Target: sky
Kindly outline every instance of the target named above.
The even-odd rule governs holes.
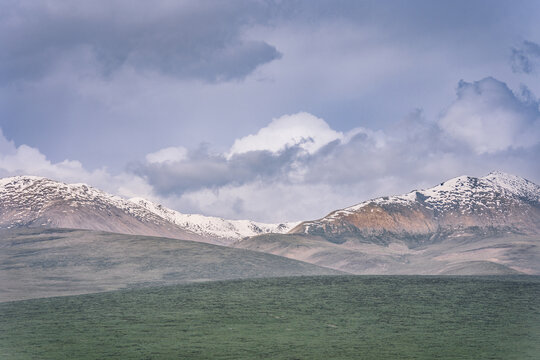
[[[0,0],[0,176],[39,175],[66,182],[83,182],[123,197],[141,196],[182,212],[271,222],[313,219],[374,197],[401,193],[432,186],[459,175],[483,176],[494,170],[512,173],[540,184],[540,1],[341,1],[278,1],[262,0],[242,1],[102,0],[79,2],[55,0]]]

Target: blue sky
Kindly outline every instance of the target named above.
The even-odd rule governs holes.
[[[68,182],[84,182],[127,197],[143,196],[184,212],[271,221],[310,219],[375,196],[399,193],[432,185],[461,174],[482,176],[493,170],[507,171],[540,183],[540,26],[538,22],[540,3],[533,1],[100,1],[89,2],[1,0],[0,13],[0,177],[21,174],[41,175]]]

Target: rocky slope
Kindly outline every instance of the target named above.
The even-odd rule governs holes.
[[[342,243],[350,240],[385,244],[395,240],[405,241],[412,246],[436,241],[449,237],[510,233],[531,235],[540,233],[540,186],[519,177],[499,172],[495,172],[481,178],[463,176],[452,179],[430,189],[414,191],[404,195],[377,198],[343,209],[335,211],[320,219],[301,223],[289,233],[296,234],[318,235],[336,243]]]

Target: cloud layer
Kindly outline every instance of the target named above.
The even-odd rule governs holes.
[[[538,2],[470,1],[436,2],[420,0],[409,3],[398,1],[309,0],[287,1],[192,1],[154,1],[98,0],[87,2],[5,0],[0,3],[0,125],[5,135],[16,143],[38,148],[54,163],[73,157],[92,169],[107,166],[118,173],[125,165],[161,148],[181,146],[192,149],[202,142],[209,143],[221,152],[228,150],[235,141],[268,125],[269,120],[304,111],[326,120],[331,129],[343,134],[355,127],[383,130],[415,108],[422,108],[428,118],[433,119],[447,102],[458,79],[480,79],[490,75],[516,88],[524,74],[512,72],[508,58],[513,47],[519,56],[534,60],[531,45],[538,42]],[[533,92],[540,93],[540,84],[527,83]],[[516,38],[528,41],[516,43]]]
[[[218,212],[233,217],[249,216],[262,217],[266,215],[275,220],[277,215],[298,219],[322,216],[326,210],[348,205],[374,196],[405,192],[417,187],[429,186],[451,177],[466,174],[481,176],[493,170],[504,170],[535,179],[540,178],[540,169],[536,159],[540,146],[540,112],[537,101],[529,95],[526,99],[514,94],[506,84],[493,78],[486,78],[472,83],[460,82],[457,89],[456,99],[436,121],[427,121],[421,111],[417,111],[392,126],[385,132],[375,132],[356,127],[345,134],[331,129],[324,120],[307,113],[290,114],[275,119],[256,133],[236,140],[228,152],[212,154],[207,148],[200,148],[175,162],[159,163],[140,163],[136,167],[137,174],[146,179],[156,192],[182,206],[205,212]]]
[[[181,147],[168,147],[146,155],[144,159],[133,163],[122,173],[113,176],[104,168],[91,171],[85,170],[80,162],[67,160],[54,164],[36,149],[26,145],[16,146],[2,135],[0,139],[0,174],[5,176],[30,173],[73,182],[83,181],[125,196],[144,196],[185,212],[196,212],[233,218],[249,218],[266,221],[300,220],[323,216],[326,212],[377,196],[406,192],[415,188],[431,186],[445,179],[464,174],[480,176],[494,170],[508,171],[538,181],[540,174],[537,158],[540,150],[539,111],[538,102],[529,91],[526,97],[513,93],[504,82],[492,78],[487,78],[471,83],[459,82],[456,98],[438,119],[427,120],[421,110],[415,111],[383,132],[357,127],[344,133],[331,128],[325,120],[305,112],[281,116],[253,134],[238,138],[227,151],[217,152],[203,145],[191,150]]]
[[[103,75],[109,75],[126,66],[145,71],[156,71],[176,77],[202,79],[208,81],[223,81],[243,78],[260,65],[282,57],[277,49],[263,41],[242,39],[242,27],[254,20],[250,17],[258,17],[263,8],[247,1],[238,1],[228,5],[220,1],[190,2],[181,1],[131,2],[116,0],[87,3],[13,1],[0,18],[0,43],[4,44],[0,58],[0,82],[43,77],[55,67],[67,63],[75,64],[84,58],[95,63]]]
[[[343,140],[343,133],[333,131],[325,121],[308,113],[303,112],[292,115],[285,115],[274,120],[255,134],[236,139],[230,151],[230,155],[240,154],[255,151],[265,151],[277,152],[288,147],[297,146],[311,154],[315,152],[328,143],[335,140]]]

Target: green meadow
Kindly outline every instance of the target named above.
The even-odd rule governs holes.
[[[298,277],[239,280],[133,289],[83,295],[0,303],[0,359],[506,359],[540,359],[540,277],[433,277],[411,276],[310,276]]]

